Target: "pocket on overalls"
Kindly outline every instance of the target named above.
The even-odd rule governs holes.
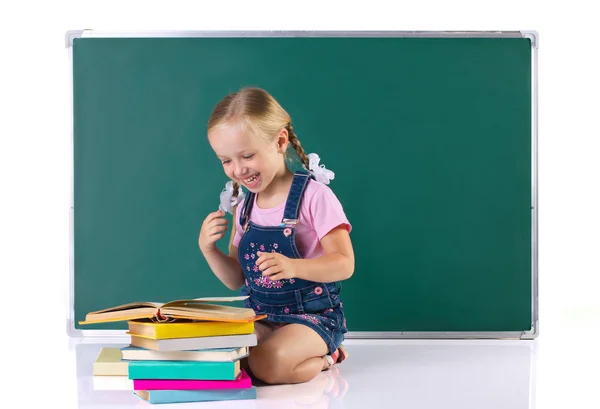
[[[329,290],[325,284],[319,284],[307,290],[301,290],[302,309],[307,313],[315,313],[323,311],[325,309],[334,307],[334,303],[331,298]]]

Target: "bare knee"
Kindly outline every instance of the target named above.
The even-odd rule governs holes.
[[[248,364],[254,376],[266,383],[272,384],[288,383],[294,368],[287,365],[283,349],[275,345],[268,345],[260,344],[253,348],[248,358]]]

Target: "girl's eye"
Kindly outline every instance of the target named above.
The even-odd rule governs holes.
[[[253,154],[249,154],[251,155],[246,155],[242,157],[245,159],[250,159],[255,155]]]
[[[224,160],[223,159],[222,164],[226,164],[230,162],[230,160]]]

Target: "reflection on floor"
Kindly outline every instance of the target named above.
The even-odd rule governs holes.
[[[462,409],[489,408],[533,409],[533,388],[535,376],[535,357],[536,341],[458,340],[386,340],[382,341],[350,340],[345,343],[350,355],[349,359],[304,384],[291,385],[259,386],[256,400],[159,405],[163,407],[241,408],[278,409],[286,408],[321,409],[361,408],[376,409],[404,407],[409,408],[425,408],[458,407]],[[95,383],[92,374],[93,361],[103,346],[125,346],[125,343],[110,343],[86,339],[83,343],[74,343],[77,363],[78,391],[79,406],[87,408],[104,407],[117,408],[148,407],[148,403],[140,400],[129,390],[118,390],[123,384],[110,386]]]

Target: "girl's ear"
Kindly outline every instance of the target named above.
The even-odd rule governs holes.
[[[277,147],[277,151],[280,153],[285,153],[287,149],[289,142],[289,134],[286,128],[283,128],[278,134],[276,139]]]

